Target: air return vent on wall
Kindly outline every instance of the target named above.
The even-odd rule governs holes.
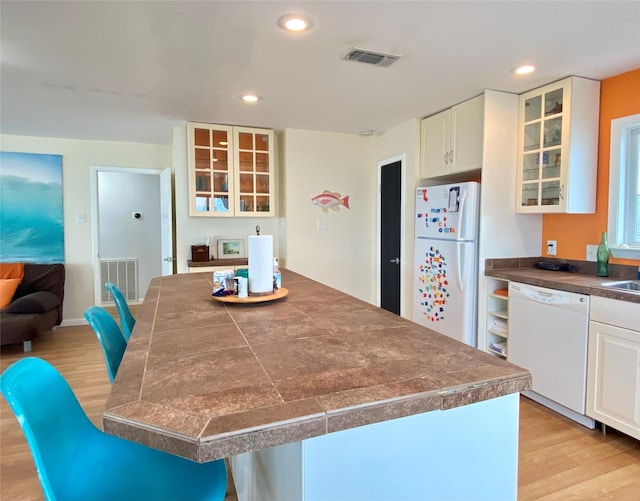
[[[342,60],[361,62],[384,67],[388,67],[402,56],[379,52],[361,48],[353,47],[343,56]]]
[[[100,260],[101,274],[101,283],[112,282],[120,289],[127,301],[138,301],[138,268],[139,266],[138,259],[123,258],[119,259],[106,259]],[[111,303],[115,300],[103,285],[101,298],[103,303]]]

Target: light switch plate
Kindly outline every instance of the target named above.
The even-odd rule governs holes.
[[[326,229],[328,228],[328,224],[327,219],[322,218],[318,218],[320,219],[317,219],[317,229]]]
[[[597,250],[598,246],[596,245],[586,245],[586,260],[589,261],[593,262],[597,262]]]

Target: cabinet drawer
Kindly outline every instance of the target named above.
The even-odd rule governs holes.
[[[590,311],[590,320],[606,324],[613,325],[632,330],[640,330],[640,303],[636,303],[595,296],[591,296]]]

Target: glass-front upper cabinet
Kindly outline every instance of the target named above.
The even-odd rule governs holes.
[[[273,130],[248,128],[190,122],[188,125],[189,167],[189,216],[201,217],[260,216],[273,216],[274,196],[273,161]]]
[[[273,132],[268,130],[236,127],[234,131],[237,146],[234,151],[236,167],[237,201],[236,214],[248,213],[273,214],[273,188],[274,184],[272,164],[273,160],[272,150]]]
[[[547,206],[551,205],[560,206],[560,177],[563,113],[563,89],[559,87],[541,95],[536,95],[524,101],[524,142],[522,167],[523,171],[522,195],[524,206],[541,205]]]
[[[564,212],[579,213],[591,213],[595,211],[595,200],[599,103],[599,82],[575,77],[571,77],[521,95],[520,104],[517,200],[516,211],[528,213]]]
[[[231,206],[229,199],[233,200],[233,171],[231,170],[232,154],[230,154],[232,142],[232,127],[226,126],[211,126],[204,124],[196,124],[190,123],[188,127],[189,149],[190,215],[210,215],[214,212],[223,213],[228,213]]]

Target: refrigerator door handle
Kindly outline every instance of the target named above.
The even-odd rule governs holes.
[[[463,251],[464,247],[462,242],[458,242],[456,245],[456,251],[457,255],[456,258],[457,260],[456,279],[460,291],[464,291],[464,285],[462,279],[463,273],[462,275],[463,269],[463,256],[464,252]]]
[[[460,206],[459,211],[460,215],[459,219],[458,240],[465,240],[464,231],[465,233],[465,228],[463,225],[465,221],[465,203],[467,195],[467,191],[465,188],[460,197]]]

